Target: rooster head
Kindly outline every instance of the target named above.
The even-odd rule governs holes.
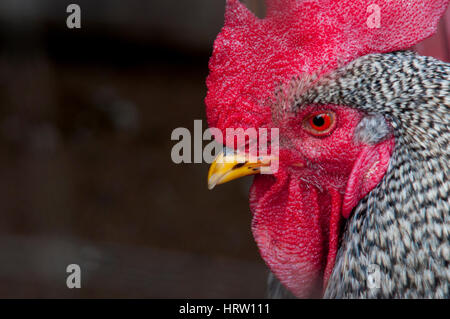
[[[207,79],[208,93],[206,99],[208,124],[225,132],[226,128],[278,128],[280,137],[278,157],[279,169],[272,175],[256,175],[250,193],[250,207],[253,215],[252,231],[262,257],[276,277],[297,297],[320,297],[334,266],[339,243],[341,226],[352,210],[382,179],[387,169],[395,143],[389,120],[377,114],[367,114],[348,105],[298,105],[296,98],[324,74],[363,55],[407,49],[435,32],[439,18],[445,11],[447,0],[400,0],[396,1],[348,0],[267,0],[267,17],[259,19],[237,0],[227,0],[225,24],[215,43],[212,57],[209,64],[210,73]],[[242,176],[257,173],[264,162],[235,164],[232,159],[228,165],[212,165],[209,177],[215,176],[214,185]],[[236,145],[234,138],[221,141],[230,149],[242,149],[242,145]],[[230,153],[221,157],[236,156],[237,151]],[[220,179],[216,176],[229,177]]]

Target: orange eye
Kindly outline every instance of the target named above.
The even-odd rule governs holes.
[[[334,126],[335,122],[335,116],[333,112],[319,112],[313,114],[306,119],[305,128],[312,134],[318,136],[326,135],[331,131]]]

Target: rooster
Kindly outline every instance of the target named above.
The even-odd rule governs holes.
[[[278,158],[279,169],[273,174],[257,174],[267,162],[275,160],[273,153],[258,162],[237,163],[249,145],[236,145],[234,138],[222,140],[227,152],[218,156],[227,163],[212,163],[209,174],[209,187],[246,175],[256,174],[250,192],[250,207],[252,214],[252,231],[261,255],[270,269],[269,297],[382,298],[450,298],[450,221],[449,184],[450,65],[430,57],[423,57],[406,50],[435,32],[437,24],[447,5],[447,0],[409,0],[387,1],[318,0],[314,1],[276,0],[267,1],[267,16],[263,19],[257,18],[238,0],[228,0],[224,27],[215,42],[207,81],[208,93],[205,100],[209,125],[224,130],[228,128],[278,128],[280,136]],[[378,25],[369,23],[370,13],[379,12]]]

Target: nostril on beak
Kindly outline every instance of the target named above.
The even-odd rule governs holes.
[[[235,170],[233,169],[237,169],[244,166],[247,162],[243,162],[245,163],[239,163],[235,165],[232,169]]]

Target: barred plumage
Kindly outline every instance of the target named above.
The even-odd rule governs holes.
[[[450,206],[448,194],[450,185],[449,179],[450,65],[430,57],[423,57],[411,52],[403,51],[386,54],[373,54],[362,57],[344,67],[309,84],[302,82],[298,88],[294,98],[293,109],[309,104],[336,104],[354,107],[374,116],[383,115],[394,128],[395,146],[388,170],[381,183],[360,202],[346,225],[336,263],[325,293],[326,298],[368,297],[403,298],[450,298]],[[367,271],[370,265],[377,265],[380,270],[380,288],[368,288]],[[275,297],[284,295],[278,291]]]

